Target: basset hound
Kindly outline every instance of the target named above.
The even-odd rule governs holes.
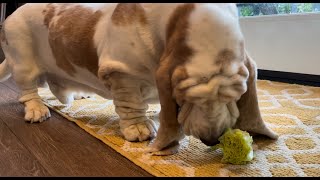
[[[236,5],[220,3],[182,4],[161,3],[149,4],[122,3],[118,4],[106,3],[82,4],[30,3],[22,6],[6,19],[1,30],[1,45],[6,58],[0,66],[0,80],[4,81],[12,75],[21,92],[19,100],[25,107],[25,121],[41,122],[50,117],[50,111],[42,102],[37,91],[37,87],[48,86],[54,95],[63,103],[67,104],[76,99],[95,93],[114,102],[116,112],[120,118],[120,130],[127,141],[142,141],[155,138],[146,151],[161,154],[175,153],[180,140],[186,135],[191,135],[208,145],[214,145],[227,127],[238,128],[254,134],[262,134],[274,139],[278,137],[262,120],[258,104],[256,83],[257,75],[256,64],[246,51],[244,38],[240,26]],[[155,129],[154,122],[145,116],[149,103],[160,103],[161,107],[159,129]]]

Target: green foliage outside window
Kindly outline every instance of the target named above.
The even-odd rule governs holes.
[[[251,16],[266,15],[283,14],[304,13],[315,12],[320,11],[320,4],[318,3],[238,3],[239,12],[240,16]]]
[[[292,10],[292,8],[291,3],[278,3],[277,9],[279,14],[290,14]]]
[[[312,12],[313,8],[312,3],[303,3],[299,4],[297,8],[298,8],[298,11],[299,13],[304,12]]]
[[[254,9],[250,6],[245,7],[241,8],[240,12],[242,16],[253,16],[254,15],[253,10]]]

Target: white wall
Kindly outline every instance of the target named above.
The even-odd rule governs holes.
[[[240,23],[246,42],[246,46],[249,52],[256,62],[259,69],[280,71],[320,75],[320,13],[310,13],[308,14],[275,15],[246,17],[240,18]]]

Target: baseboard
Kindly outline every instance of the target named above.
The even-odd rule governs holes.
[[[286,72],[276,71],[266,70],[258,69],[258,79],[275,81],[289,83],[299,84],[304,85],[315,86],[320,87],[320,75],[303,74],[299,73]]]

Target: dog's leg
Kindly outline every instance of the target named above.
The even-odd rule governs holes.
[[[41,122],[46,119],[50,117],[50,112],[48,108],[42,102],[37,90],[39,78],[42,73],[37,63],[37,56],[33,53],[35,53],[32,35],[29,30],[25,23],[20,23],[20,20],[16,20],[16,16],[13,16],[4,23],[3,30],[5,35],[6,41],[1,43],[2,48],[11,69],[13,77],[18,87],[21,91],[19,101],[24,104],[25,108],[25,120],[32,122]]]
[[[50,117],[51,116],[48,107],[45,106],[41,100],[40,96],[38,94],[37,83],[39,76],[39,72],[37,67],[31,63],[26,64],[22,63],[24,64],[15,65],[13,68],[13,77],[17,85],[21,91],[19,102],[23,103],[25,106],[25,120],[31,122],[41,122]]]
[[[72,93],[68,93],[65,88],[62,87],[57,84],[58,83],[48,81],[49,86],[50,90],[59,101],[63,104],[69,104],[73,102],[74,98]]]
[[[73,102],[75,100],[77,100],[85,98],[89,98],[91,94],[82,92],[78,92],[79,89],[80,88],[75,85],[75,82],[62,78],[52,74],[47,74],[46,77],[47,82],[49,86],[50,90],[59,101],[63,104],[69,104]]]
[[[37,83],[40,73],[38,68],[34,62],[34,61],[28,59],[28,56],[19,56],[22,58],[20,59],[21,63],[13,65],[13,77],[17,85],[21,91],[19,101],[25,105],[25,120],[31,122],[41,122],[46,119],[50,117],[50,113],[49,108],[45,106],[41,100],[40,96],[38,94]]]
[[[147,109],[148,109],[148,105],[143,98],[141,94],[141,83],[136,79],[124,74],[114,72],[110,75],[111,89],[116,112],[120,117],[120,129],[126,140],[131,141],[143,141],[154,137],[156,130],[153,121],[147,118],[145,114]]]
[[[49,86],[50,91],[51,91],[58,100],[63,104],[69,104],[73,102],[74,98],[72,93],[68,92],[68,88],[65,85],[69,83],[61,83],[66,81],[64,81],[64,80],[55,76],[50,74],[51,75],[47,75],[47,82]]]

